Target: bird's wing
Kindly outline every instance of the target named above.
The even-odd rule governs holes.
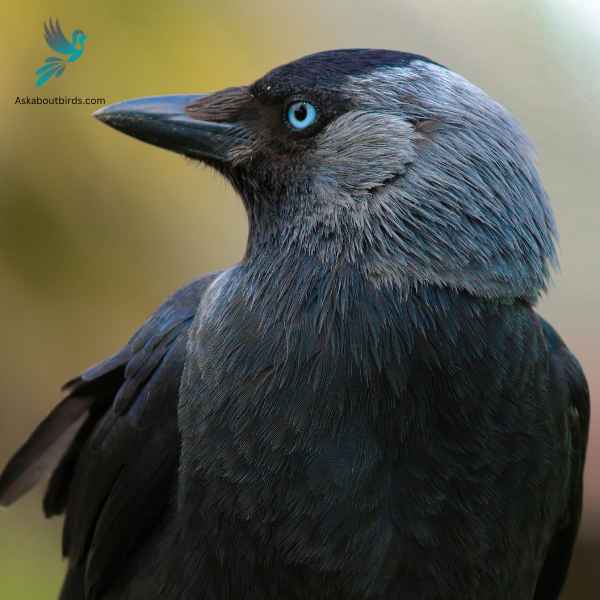
[[[71,43],[67,41],[61,28],[60,23],[56,19],[53,24],[51,17],[46,24],[44,22],[44,36],[49,47],[55,51],[64,54],[71,54],[76,50]]]
[[[543,568],[537,583],[534,600],[558,600],[566,578],[579,525],[582,508],[583,492],[583,475],[590,417],[590,404],[588,387],[585,376],[577,360],[553,328],[543,320],[544,335],[551,352],[552,370],[559,387],[569,395],[570,403],[568,418],[570,427],[571,443],[571,471],[569,483],[570,498],[566,513],[553,539]]]
[[[586,382],[579,364],[554,331],[524,302],[510,305],[477,302],[477,319],[470,317],[473,306],[457,295],[452,308],[453,319],[425,336],[417,333],[407,387],[413,400],[411,406],[424,406],[424,416],[413,418],[418,427],[408,450],[402,453],[391,480],[390,515],[398,540],[390,544],[388,568],[395,561],[411,581],[413,568],[416,584],[445,597],[471,596],[465,592],[475,585],[482,599],[506,587],[507,597],[526,598],[536,586],[535,600],[557,600],[568,569],[581,511],[582,477],[589,418],[589,400]],[[403,556],[410,556],[409,568],[398,559],[397,546],[403,547]],[[398,440],[405,432],[405,419],[398,421]],[[431,397],[445,400],[432,405]],[[542,547],[547,555],[538,555]]]
[[[160,307],[120,352],[65,384],[66,397],[37,428],[9,463],[0,477],[0,504],[11,504],[48,473],[52,474],[44,502],[45,514],[50,516],[66,512],[63,536],[63,553],[70,558],[70,570],[65,589],[69,588],[69,579],[79,581],[79,589],[71,596],[63,591],[63,598],[80,598],[84,585],[86,598],[94,598],[126,562],[143,535],[156,525],[173,494],[178,461],[179,437],[176,418],[178,389],[184,361],[187,333],[204,291],[215,275],[209,275],[180,290]]]

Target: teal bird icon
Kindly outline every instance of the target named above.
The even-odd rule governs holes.
[[[57,19],[53,24],[51,17],[44,25],[44,37],[49,47],[56,52],[65,55],[64,57],[51,56],[46,58],[44,64],[36,70],[37,79],[35,84],[40,87],[53,77],[59,78],[63,73],[67,64],[74,62],[80,58],[84,51],[84,47],[87,36],[79,29],[74,30],[71,37],[71,42],[68,42]]]

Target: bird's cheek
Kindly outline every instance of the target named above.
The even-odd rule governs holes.
[[[400,116],[362,112],[352,112],[339,118],[320,134],[314,153],[313,160],[317,168],[317,177],[321,185],[337,188],[354,195],[373,191],[401,177],[415,158],[414,128]]]

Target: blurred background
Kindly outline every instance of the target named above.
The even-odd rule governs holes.
[[[38,0],[3,4],[0,41],[2,59],[0,137],[0,327],[0,467],[59,398],[59,386],[67,379],[116,350],[169,293],[200,273],[229,266],[242,255],[246,233],[245,214],[231,189],[217,175],[178,156],[132,140],[94,121],[91,106],[42,106],[14,104],[16,96],[101,96],[109,102],[142,95],[208,91],[255,80],[269,68],[311,52],[334,47],[384,47],[421,53],[460,72],[509,108],[529,132],[538,150],[540,168],[555,209],[561,235],[561,272],[539,311],[553,323],[584,365],[597,406],[600,395],[600,319],[600,261],[598,177],[600,149],[600,3],[595,0],[509,0],[482,2],[468,0],[322,1],[248,1],[148,0],[142,5],[115,0],[92,3]],[[55,598],[65,566],[60,557],[60,519],[45,520],[40,511],[41,488],[10,509],[0,511],[0,600]],[[565,599],[574,600],[597,598],[600,585],[600,543],[599,420],[593,418],[583,525]],[[33,73],[50,53],[43,39],[43,22],[50,16],[59,19],[68,38],[76,27],[89,36],[84,56],[38,92]]]

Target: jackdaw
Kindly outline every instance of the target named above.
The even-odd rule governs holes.
[[[556,332],[534,309],[556,263],[554,219],[525,135],[506,110],[462,77],[425,57],[392,51],[356,49],[321,52],[277,68],[253,84],[209,94],[149,97],[112,104],[94,114],[100,121],[139,139],[199,160],[220,172],[238,192],[248,215],[249,233],[245,255],[236,266],[198,279],[171,296],[118,353],[65,384],[65,396],[8,464],[0,482],[0,502],[10,504],[46,475],[51,475],[43,506],[47,517],[65,513],[63,548],[69,566],[60,599],[347,600],[557,600],[566,576],[581,513],[583,469],[589,416],[588,390],[582,369]]]

